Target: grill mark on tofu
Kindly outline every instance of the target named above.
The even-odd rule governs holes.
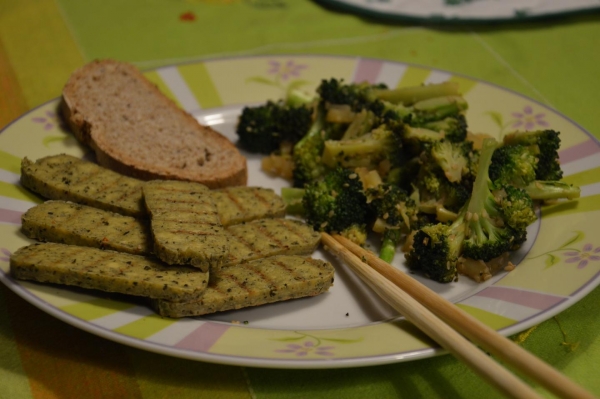
[[[273,206],[273,203],[270,201],[263,195],[261,195],[265,192],[261,190],[255,190],[252,192],[255,198],[261,203],[262,203],[265,208],[269,208]]]
[[[93,247],[140,255],[149,255],[153,253],[153,244],[149,225],[144,221],[83,205],[62,201],[47,201],[30,209],[22,216],[22,231],[27,237],[42,241]],[[227,227],[225,231],[228,237],[230,251],[222,266],[229,266],[269,256],[284,254],[309,254],[318,246],[321,236],[305,223],[289,219],[263,219],[255,221]],[[193,226],[197,223],[185,220],[179,223],[177,233],[200,237],[206,234],[200,230],[186,229],[185,226]],[[266,231],[272,230],[276,226],[275,232],[292,230],[297,234],[277,233],[282,237],[288,237],[288,241],[275,243],[262,234],[261,230]],[[206,225],[212,227],[212,223]]]
[[[289,246],[283,244],[283,242],[277,238],[275,236],[272,232],[265,228],[262,224],[258,223],[257,226],[257,231],[259,232],[269,240],[276,244],[272,244],[270,245],[275,245],[281,248],[285,248]]]
[[[88,182],[96,180],[106,182],[108,178],[108,182],[98,188],[95,192],[96,196],[103,194],[105,195],[113,193],[112,188],[121,186],[123,182],[128,183],[131,179],[111,172],[105,169],[95,165],[94,169],[88,168],[82,171],[81,168],[76,167],[83,165],[84,161],[81,161],[66,165],[66,170],[60,173],[63,174],[69,174],[72,178],[75,173],[67,173],[71,170],[73,165],[80,170],[76,171],[80,177],[77,181],[67,184],[76,189],[77,186],[81,186]],[[123,201],[134,195],[141,198],[141,182],[130,191],[126,191],[117,198],[117,201]],[[89,186],[81,191],[85,192],[89,191]]]
[[[93,163],[65,154],[61,154],[38,159],[35,163],[24,157],[21,166],[21,183],[27,188],[48,199],[69,201],[99,208],[138,218],[147,218],[147,213],[143,204],[142,191],[143,181],[122,175]],[[211,191],[211,197],[217,204],[218,216],[224,226],[265,218],[280,217],[285,216],[285,206],[282,199],[270,189],[255,187],[234,187]]]
[[[291,234],[298,238],[302,243],[308,243],[312,237],[307,234],[301,234],[306,232],[306,228],[310,228],[312,230],[308,225],[304,224],[292,223],[287,219],[275,219],[273,220],[283,227]],[[300,232],[302,227],[303,232]]]
[[[161,218],[161,222],[164,223],[175,223],[181,225],[189,225],[208,226],[220,226],[218,223],[206,221],[180,220],[182,219],[171,219]]]
[[[239,196],[237,196],[235,191],[231,190],[225,189],[226,194],[228,199],[236,206],[241,213],[247,212],[250,207],[245,206],[240,200]],[[272,205],[261,193],[259,189],[255,189],[251,191],[252,195],[258,202],[264,206],[264,208],[268,208]],[[249,203],[251,206],[252,202]]]
[[[300,225],[296,223],[292,222],[288,219],[280,219],[273,219],[273,222],[280,226],[284,230],[286,235],[284,236],[287,240],[290,234],[297,238],[293,242],[290,238],[285,246],[281,240],[276,238],[273,234],[272,230],[270,230],[262,226],[259,229],[264,235],[270,239],[279,243],[281,247],[287,247],[294,244],[299,243],[305,244],[309,242],[309,239],[306,234],[301,234],[299,230],[300,229]]]
[[[205,216],[214,215],[214,213],[212,212],[202,211],[198,211],[187,209],[175,209],[175,210],[167,208],[162,208],[158,207],[153,209],[153,212],[157,214],[162,214],[167,215],[174,212],[185,214],[191,214],[201,216]],[[180,221],[177,219],[163,219],[166,221]]]
[[[106,248],[121,252],[136,254],[148,254],[152,253],[149,227],[146,223],[129,216],[125,216],[83,205],[62,201],[47,201],[28,210],[22,217],[22,232],[29,238],[45,241],[99,248]]]
[[[302,276],[298,274],[292,269],[287,266],[284,262],[280,261],[274,261],[273,263],[277,265],[288,273],[292,276],[294,280],[301,281],[305,281],[306,279]]]
[[[219,232],[205,232],[199,231],[179,230],[170,230],[169,233],[178,234],[192,235],[205,236],[216,236],[223,235]]]
[[[223,295],[223,296],[227,296],[232,290],[223,286],[223,282],[233,282],[238,288],[247,293],[251,293],[251,290],[249,290],[245,281],[241,281],[233,274],[223,273],[219,273],[219,278],[212,280],[210,280],[209,285],[213,290]]]
[[[213,271],[218,270],[229,255],[228,235],[220,223],[216,208],[209,189],[201,184],[181,181],[149,181],[143,187],[144,200],[151,219],[151,226],[154,239],[154,251],[160,259],[169,264],[190,264],[204,271]],[[181,213],[185,213],[186,217],[181,217]],[[194,239],[194,237],[204,237],[201,239]],[[165,196],[166,191],[169,195]]]
[[[158,192],[164,192],[169,194],[172,193],[177,193],[189,195],[205,194],[205,190],[204,189],[197,191],[190,191],[187,189],[183,188],[178,188],[171,186],[166,186],[168,185],[162,186],[158,185],[152,189],[156,190]]]
[[[227,227],[227,230],[231,236],[230,246],[231,250],[230,258],[226,265],[257,259],[263,257],[285,254],[309,254],[317,247],[320,241],[320,235],[309,226],[301,222],[288,219],[262,219],[251,222]]]
[[[108,254],[95,260],[95,262],[91,264],[86,267],[83,267],[82,270],[83,273],[87,273],[94,269],[100,269],[101,265],[108,261],[108,260],[113,258],[113,257],[110,253]],[[125,274],[122,269],[121,271],[120,269],[120,275],[124,275]]]
[[[239,202],[237,197],[232,194],[234,193],[230,190],[226,190],[226,193],[227,197],[232,204],[234,204],[234,206],[238,208],[239,212],[242,213],[246,210],[245,209],[240,202]]]
[[[260,253],[261,251],[256,248],[254,243],[246,240],[243,236],[239,235],[235,230],[229,229],[228,231],[230,235],[236,239],[239,243],[243,245],[248,249],[253,252]]]
[[[226,226],[236,224],[245,221],[250,221],[264,218],[281,217],[285,216],[285,206],[281,197],[275,194],[273,190],[257,187],[232,187],[213,191],[213,197],[217,205],[222,224]]]
[[[98,168],[91,172],[90,174],[89,172],[86,174],[81,174],[79,179],[75,182],[74,181],[73,187],[74,187],[85,184],[87,182],[97,177],[101,172],[101,170],[102,169]],[[70,165],[66,170],[67,172],[70,168]]]
[[[183,204],[184,207],[191,204],[193,205],[200,206],[213,206],[214,202],[213,203],[212,199],[209,201],[199,201],[187,200],[173,199],[173,198],[169,196],[160,197],[156,197],[159,198],[170,204],[174,205],[179,204]],[[176,194],[174,191],[172,194]]]
[[[143,183],[139,180],[123,176],[90,162],[84,161],[72,156],[62,154],[39,159],[34,163],[24,158],[21,165],[21,181],[24,186],[46,198],[71,201],[101,208],[131,216],[140,217],[144,216],[145,212],[141,205],[142,195],[141,187]]]
[[[167,317],[176,317],[197,316],[222,311],[260,305],[273,302],[320,294],[328,290],[333,283],[334,271],[333,267],[330,263],[320,260],[296,256],[280,255],[224,268],[211,275],[211,282],[202,297],[198,300],[192,301],[172,302],[164,300],[155,300],[151,302],[160,315]]]
[[[254,268],[252,263],[248,263],[244,265],[245,269],[251,271],[253,275],[260,277],[268,286],[273,287],[274,285],[273,281],[266,275],[259,270],[255,268]]]
[[[84,288],[177,301],[198,300],[206,288],[208,275],[190,267],[171,267],[145,257],[90,248],[51,243],[29,245],[19,249],[10,258],[10,271],[12,276],[19,279],[76,286]]]

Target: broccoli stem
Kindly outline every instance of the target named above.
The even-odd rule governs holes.
[[[283,201],[286,206],[286,213],[298,216],[302,216],[304,213],[303,201],[302,200],[306,189],[297,188],[293,187],[283,187],[281,190],[281,196]]]
[[[574,199],[580,197],[580,188],[566,183],[555,181],[544,181],[536,180],[527,185],[524,189],[529,196],[534,200],[548,200],[565,198],[566,199]]]
[[[389,229],[384,232],[379,253],[379,258],[388,263],[392,262],[395,256],[398,243],[399,243],[401,234],[400,230],[391,230]]]
[[[477,172],[477,177],[473,185],[472,195],[467,208],[467,212],[472,214],[481,215],[486,209],[486,196],[488,196],[490,192],[489,184],[490,184],[489,178],[487,178],[489,171],[489,167],[494,151],[498,144],[495,139],[484,139],[483,146],[479,161],[480,168]]]
[[[375,122],[375,117],[373,113],[367,110],[363,110],[357,114],[344,133],[341,139],[342,140],[354,139],[363,135],[366,134],[373,129]]]
[[[382,260],[388,263],[392,262],[394,258],[396,250],[396,246],[392,239],[383,238],[379,256]]]
[[[310,104],[315,98],[314,95],[311,95],[301,90],[297,89],[291,89],[287,91],[285,100],[287,105],[294,107],[298,107]]]
[[[459,96],[446,96],[442,97],[436,97],[420,101],[413,106],[414,111],[419,114],[421,119],[432,121],[433,120],[439,120],[451,115],[454,115],[466,110],[468,105],[465,99]]]
[[[401,103],[407,105],[413,104],[420,101],[437,97],[450,96],[455,96],[459,95],[458,84],[454,82],[444,82],[442,83],[400,88],[396,89],[374,89],[373,92],[377,98],[394,103]]]

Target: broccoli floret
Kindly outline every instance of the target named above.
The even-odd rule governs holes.
[[[379,114],[383,108],[383,104],[375,95],[374,89],[378,89],[387,90],[386,86],[382,84],[378,85],[372,85],[368,83],[346,83],[341,79],[332,78],[328,80],[323,80],[317,89],[319,95],[322,102],[326,104],[343,105],[349,105],[353,111],[357,112],[366,109]]]
[[[458,212],[463,205],[468,201],[471,193],[474,177],[472,173],[472,163],[478,161],[471,142],[453,143],[445,140],[440,140],[432,143],[422,151],[419,158],[420,166],[418,173],[413,176],[412,183],[419,193],[421,211],[428,213],[453,212]]]
[[[379,257],[389,263],[393,260],[397,246],[400,242],[402,235],[407,233],[412,229],[413,223],[417,222],[418,207],[414,200],[410,197],[408,193],[396,186],[383,183],[374,188],[368,189],[365,192],[369,208],[371,209],[376,218],[373,228],[374,231],[383,234]]]
[[[463,113],[447,117],[438,121],[434,121],[423,124],[422,127],[442,133],[445,139],[452,142],[461,142],[465,140],[467,135],[467,123]]]
[[[546,174],[540,171],[541,156],[537,145],[529,146],[518,144],[500,146],[494,153],[488,174],[494,185],[499,187],[510,185],[524,189],[533,200],[570,199],[578,198],[580,194],[580,188],[553,180],[539,180],[536,176]],[[556,178],[563,175],[557,162],[557,152],[553,151],[546,159],[553,159],[552,166],[553,171],[551,175]]]
[[[534,204],[532,199],[525,190],[508,185],[493,191],[494,199],[500,210],[502,219],[507,225],[517,230],[524,230],[537,219],[534,208]]]
[[[399,166],[392,167],[389,171],[385,176],[384,180],[386,183],[395,185],[407,191],[413,191],[413,181],[418,174],[421,164],[418,158],[413,157]]]
[[[305,217],[308,223],[318,231],[335,232],[342,232],[354,225],[365,225],[367,218],[366,199],[361,181],[355,172],[341,168],[336,168],[325,175],[323,178],[306,185],[303,197],[303,205]]]
[[[401,123],[393,123],[395,124],[382,125],[368,133],[354,139],[342,140],[327,140],[324,144],[324,150],[322,156],[322,163],[331,168],[338,166],[349,168],[363,167],[370,168],[375,168],[384,160],[390,163],[390,165],[398,165],[402,163],[404,156],[402,149],[401,135],[403,131],[403,127]]]
[[[530,152],[537,158],[537,163],[535,169],[536,173],[535,180],[557,181],[561,179],[563,174],[560,166],[558,152],[560,145],[560,141],[559,132],[552,130],[538,130],[536,131],[515,132],[505,135],[503,140],[504,144],[509,146],[518,145],[522,145],[529,148]]]
[[[462,249],[462,244],[464,240],[465,226],[462,217],[450,225],[441,223],[436,224],[426,225],[420,229],[414,234],[412,246],[409,252],[405,254],[407,265],[411,270],[420,271],[427,277],[437,282],[446,283],[453,281],[457,279],[457,270],[456,265]]]
[[[353,224],[347,228],[338,233],[339,234],[358,245],[364,245],[367,239],[368,234],[367,231],[366,224]]]
[[[293,176],[294,186],[300,188],[304,187],[304,185],[317,179],[324,175],[328,170],[321,160],[321,156],[326,140],[335,136],[336,132],[334,126],[326,123],[325,118],[325,112],[322,106],[319,106],[316,111],[315,119],[303,138],[294,145],[292,156],[294,165]]]
[[[581,188],[563,182],[553,181],[543,181],[537,180],[532,182],[523,189],[533,200],[543,200],[566,199],[575,199],[580,197]]]
[[[443,139],[444,137],[442,133],[433,130],[417,127],[412,127],[408,125],[404,125],[402,136],[402,144],[408,154],[413,157],[417,157],[419,155],[433,144]]]
[[[495,185],[512,185],[518,187],[525,187],[536,178],[536,170],[537,158],[533,155],[528,147],[521,145],[506,145],[500,147],[494,152],[489,170],[489,174],[490,178]]]
[[[467,141],[459,143],[454,143],[443,139],[432,144],[430,150],[431,156],[435,162],[442,170],[446,178],[452,183],[456,183],[461,181],[463,175],[469,174],[469,166],[470,160],[473,150],[472,142]]]
[[[451,224],[440,223],[423,227],[415,233],[411,250],[406,255],[408,266],[415,270],[420,270],[434,280],[442,282],[452,281],[456,276],[457,271],[456,266],[459,257],[488,261],[497,257],[506,251],[513,250],[526,239],[526,227],[531,219],[531,213],[527,212],[527,208],[531,209],[531,205],[523,191],[515,191],[511,188],[504,188],[504,198],[510,200],[502,202],[502,195],[494,196],[489,175],[489,168],[494,151],[499,144],[493,139],[485,139],[480,153],[477,174],[470,197],[458,214],[456,220]]]
[[[420,161],[420,167],[418,173],[414,178],[413,183],[419,193],[421,211],[428,213],[435,213],[437,208],[441,206],[453,212],[458,212],[468,200],[470,196],[472,183],[466,180],[462,182],[450,182],[445,175],[443,171],[428,152],[423,152]]]
[[[285,142],[293,145],[305,135],[312,123],[312,117],[314,97],[298,90],[290,90],[284,99],[276,101],[268,101],[262,105],[254,107],[244,107],[240,116],[236,129],[240,146],[250,152],[268,155],[280,149],[281,145]]]

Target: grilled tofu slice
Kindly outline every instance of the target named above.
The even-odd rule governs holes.
[[[275,302],[309,296],[314,296],[325,292],[333,285],[334,275],[334,268],[330,263],[312,258],[297,256],[281,255],[223,268],[212,274],[208,287],[199,300],[175,302],[167,300],[152,300],[153,306],[161,316],[176,318],[190,316],[197,316],[222,311],[260,305]]]
[[[271,189],[256,187],[231,187],[212,191],[212,195],[216,204],[221,221],[224,226],[233,225],[258,219],[269,218],[279,218],[285,216],[285,205],[281,197],[279,196]]]
[[[201,296],[207,285],[209,275],[195,268],[183,266],[168,266],[159,261],[139,256],[92,248],[52,243],[32,244],[19,249],[10,257],[10,271],[13,278],[49,283],[63,284],[85,288],[172,301],[185,301],[196,300]]]
[[[143,217],[145,213],[142,202],[142,181],[121,175],[110,170],[66,154],[50,156],[39,159],[35,163],[26,158],[22,159],[21,170],[21,183],[27,188],[49,199],[65,200],[91,206],[134,217]]]
[[[22,216],[22,231],[27,237],[41,241],[69,244],[106,249],[139,255],[148,255],[152,253],[152,240],[148,223],[134,218],[87,206],[64,201],[48,201],[31,208]]]
[[[22,217],[22,231],[27,237],[41,241],[93,247],[140,255],[149,255],[153,253],[153,245],[149,224],[145,221],[86,206],[63,201],[47,201],[28,210]],[[224,265],[228,266],[260,258],[282,254],[293,255],[308,255],[314,251],[320,242],[320,234],[311,227],[300,221],[281,218],[262,219],[227,227],[230,250]]]
[[[139,218],[148,217],[143,201],[142,186],[145,182],[129,177],[123,176],[93,163],[69,155],[61,154],[38,159],[35,163],[26,158],[22,159],[21,172],[21,183],[27,188],[48,199],[69,201]],[[211,191],[222,225],[230,225],[263,218],[283,217],[285,213],[285,206],[282,199],[271,189],[256,187],[234,187]]]
[[[307,255],[312,253],[320,243],[321,235],[311,227],[302,222],[294,220],[281,218],[263,219],[231,226],[226,229],[230,235],[230,253],[226,265],[231,265],[276,255]]]
[[[216,206],[207,187],[198,183],[175,181],[163,181],[157,180],[148,182],[143,187],[143,194],[146,207],[150,215],[151,227],[154,243],[154,252],[160,259],[169,264],[190,264],[204,271],[216,271],[225,262],[229,254],[229,241],[227,233],[221,224]]]

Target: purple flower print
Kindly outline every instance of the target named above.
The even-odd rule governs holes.
[[[286,345],[286,349],[280,349],[275,352],[282,353],[292,353],[299,357],[305,356],[311,353],[322,356],[332,356],[335,354],[330,351],[336,347],[332,346],[320,346],[310,341],[306,341],[302,344],[290,344]]]
[[[44,130],[48,131],[49,130],[50,130],[56,126],[61,126],[61,122],[55,112],[51,111],[46,111],[45,116],[46,117],[36,117],[32,118],[32,121],[39,124],[43,125]]]
[[[2,261],[6,262],[10,261],[11,252],[8,249],[4,248],[0,248],[0,261]]]
[[[546,114],[542,113],[534,113],[532,106],[525,106],[522,112],[516,112],[512,113],[512,116],[517,119],[512,123],[512,128],[522,128],[525,130],[531,130],[538,126],[547,127],[548,123],[544,119]]]
[[[303,69],[307,68],[307,65],[296,64],[293,60],[289,60],[285,63],[277,61],[273,60],[269,61],[270,69],[268,70],[268,74],[275,75],[279,78],[284,81],[288,80],[291,77],[298,77]]]
[[[581,252],[569,251],[571,252],[565,252],[564,255],[570,257],[565,260],[565,263],[578,263],[577,268],[581,269],[587,266],[590,261],[600,261],[600,246],[594,248],[593,245],[588,243],[583,247]]]

